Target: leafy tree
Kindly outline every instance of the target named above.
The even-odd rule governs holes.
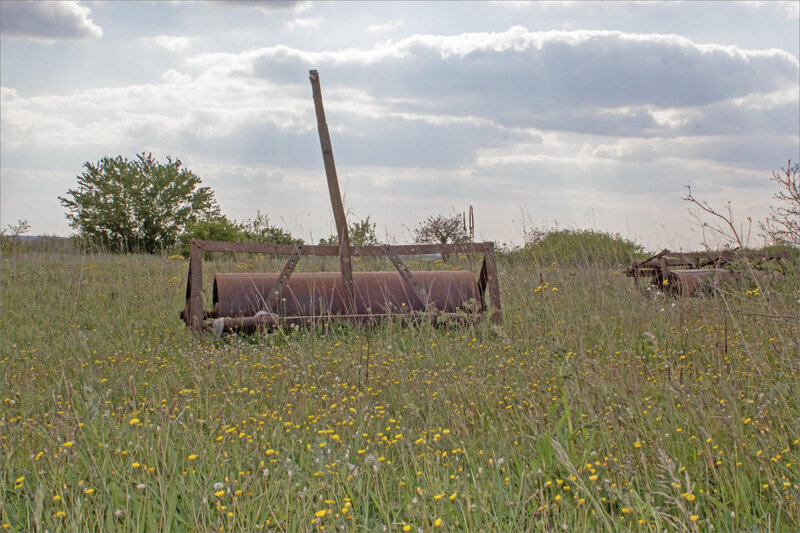
[[[239,240],[253,242],[265,242],[283,244],[301,244],[304,240],[293,237],[290,233],[279,227],[271,225],[267,215],[257,211],[256,217],[238,224],[240,236]]]
[[[370,246],[380,244],[376,234],[376,224],[370,220],[369,215],[363,220],[349,224],[349,238],[351,246]],[[319,245],[333,245],[338,246],[338,235],[333,235],[326,239],[320,239]]]
[[[443,244],[451,243],[470,242],[470,237],[465,226],[463,218],[458,215],[447,216],[443,215],[430,216],[424,221],[414,230],[416,242],[426,244],[438,243]]]
[[[85,171],[77,177],[79,187],[68,190],[67,197],[58,197],[68,212],[66,217],[82,239],[118,252],[142,251],[150,253],[172,246],[188,225],[219,216],[219,210],[210,187],[199,187],[201,179],[191,171],[182,167],[182,161],[168,157],[166,163],[157,162],[151,154],[143,152],[131,161],[121,156],[115,158],[105,157],[95,164],[88,162],[84,164]]]
[[[786,168],[782,168],[782,173],[777,173],[773,171],[771,179],[779,186],[779,192],[773,197],[782,203],[780,205],[771,207],[769,217],[760,226],[765,235],[777,244],[787,244],[800,247],[800,163],[792,164],[790,159]]]

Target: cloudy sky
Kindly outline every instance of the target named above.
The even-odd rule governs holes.
[[[70,234],[58,197],[74,186],[84,162],[121,154],[129,158],[142,151],[179,158],[213,188],[224,213],[240,221],[263,211],[275,222],[310,241],[334,232],[308,78],[308,69],[318,69],[342,189],[351,220],[371,216],[380,232],[407,242],[416,223],[431,214],[461,212],[474,205],[477,239],[521,243],[523,226],[592,228],[621,233],[652,248],[696,248],[702,236],[687,214],[683,185],[716,206],[731,200],[738,217],[764,218],[776,191],[768,178],[773,170],[800,159],[800,26],[798,2],[644,2],[332,3],[236,1],[227,2],[0,2],[0,226],[27,218],[34,234]]]

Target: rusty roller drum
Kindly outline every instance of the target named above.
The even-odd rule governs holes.
[[[263,311],[273,313],[282,319],[294,317],[317,317],[347,315],[341,273],[331,272],[327,273],[295,273],[290,278],[275,309],[269,307],[269,293],[279,277],[277,273],[217,273],[214,278],[213,293],[214,317],[252,317]],[[467,271],[441,272],[420,271],[414,273],[414,277],[427,297],[428,309],[421,303],[412,289],[397,272],[353,272],[356,315],[374,316],[408,312],[420,312],[428,310],[449,314],[461,311],[473,312],[484,307],[476,279],[472,273]]]

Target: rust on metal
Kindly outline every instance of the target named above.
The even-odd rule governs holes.
[[[294,251],[288,260],[284,268],[281,272],[270,291],[267,300],[266,308],[276,308],[287,282],[289,279],[298,263],[304,247],[302,244],[297,244]]]
[[[341,277],[334,272],[295,273],[289,280],[284,290],[284,294],[276,307],[262,309],[262,302],[279,276],[275,273],[218,273],[214,276],[213,301],[215,312],[221,317],[244,317],[253,316],[261,310],[281,316],[305,316],[328,317],[369,314],[382,315],[415,312],[425,312],[427,308],[413,289],[398,272],[354,272],[353,277],[356,300],[355,314],[348,311]],[[432,306],[438,311],[447,313],[474,312],[479,305],[478,287],[474,276],[469,271],[425,271],[416,273],[415,277],[427,295]]]
[[[785,275],[786,269],[784,261],[788,256],[786,252],[763,253],[728,250],[717,252],[674,252],[664,249],[646,259],[634,262],[625,271],[627,276],[633,277],[638,286],[640,279],[649,279],[651,284],[664,292],[679,295],[690,296],[706,290],[714,290],[720,283],[740,279],[745,272],[742,268],[722,268],[738,261],[745,261],[753,268],[760,262],[775,261]]]
[[[385,252],[387,256],[391,261],[400,275],[406,283],[412,290],[418,301],[422,309],[427,309],[429,302],[425,291],[419,284],[400,257],[393,251],[391,246],[385,246]]]
[[[249,331],[260,325],[268,329],[281,325],[314,323],[322,319],[334,318],[359,322],[374,322],[386,316],[407,314],[415,317],[431,309],[442,319],[457,319],[465,315],[478,316],[489,308],[494,323],[502,323],[499,286],[493,242],[379,246],[356,246],[351,249],[354,256],[386,256],[388,247],[393,256],[444,253],[483,254],[482,270],[477,280],[470,271],[428,271],[408,272],[420,289],[419,294],[400,272],[354,272],[355,313],[346,309],[342,277],[337,273],[287,273],[280,298],[270,298],[282,274],[297,264],[287,264],[282,273],[215,273],[212,298],[213,310],[203,310],[202,303],[201,263],[204,251],[288,255],[297,254],[297,260],[304,256],[336,256],[338,247],[305,245],[300,256],[297,245],[266,243],[192,240],[190,247],[190,274],[187,283],[187,299],[185,311],[180,314],[190,330],[199,331],[213,327],[204,321],[209,318],[223,319],[224,331],[240,330]]]

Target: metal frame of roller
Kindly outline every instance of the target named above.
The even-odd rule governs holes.
[[[339,256],[339,247],[283,244],[191,240],[190,245],[189,272],[186,291],[186,306],[181,315],[190,331],[201,331],[210,327],[207,319],[226,319],[225,331],[241,329],[248,330],[262,325],[268,329],[279,325],[304,324],[337,319],[358,322],[372,322],[388,316],[429,316],[434,319],[456,318],[489,312],[494,323],[502,324],[499,283],[493,243],[424,244],[420,245],[356,246],[351,248],[351,256],[386,256],[395,264],[396,272],[351,272],[354,291],[354,307],[348,308],[345,303],[346,293],[342,282],[326,285],[325,279],[341,280],[340,273],[293,273],[302,256]],[[203,309],[202,282],[203,252],[253,253],[290,256],[281,272],[270,274],[221,274],[217,276],[233,276],[238,289],[221,296],[217,287],[214,309]],[[483,254],[482,266],[477,281],[469,271],[446,271],[410,272],[399,256],[434,254]],[[311,308],[301,300],[327,293],[332,296],[327,300],[317,300]],[[375,291],[384,290],[385,297],[375,298]],[[315,278],[311,283],[322,290],[308,289],[308,283]],[[470,287],[467,277],[475,282],[474,292]],[[248,303],[243,306],[234,301],[243,299]],[[292,280],[298,280],[297,289],[293,290]],[[474,299],[476,307],[470,309],[469,302]],[[245,285],[252,285],[252,290],[248,292]]]
[[[322,99],[318,72],[313,70],[309,73],[328,188],[340,246],[326,246],[194,240],[190,241],[190,259],[186,293],[186,304],[181,316],[190,330],[197,332],[209,327],[206,318],[214,319],[212,326],[217,335],[227,331],[249,331],[291,324],[311,324],[331,318],[370,323],[388,316],[430,316],[435,322],[481,316],[488,308],[496,325],[502,322],[499,284],[493,242],[473,243],[361,246],[351,247]],[[203,309],[202,286],[202,260],[204,252],[238,252],[290,256],[282,271],[276,274],[216,274],[214,282],[214,308],[209,311]],[[483,253],[482,267],[477,280],[468,271],[422,272],[412,273],[402,260],[401,255]],[[339,256],[340,273],[292,273],[303,255]],[[351,256],[386,256],[398,272],[352,272]],[[488,289],[489,307],[484,296]]]

